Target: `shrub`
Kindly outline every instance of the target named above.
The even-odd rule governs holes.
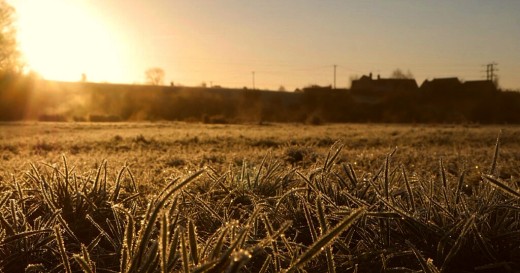
[[[57,114],[53,115],[49,114],[43,114],[38,117],[38,121],[49,122],[66,122],[67,120],[66,116],[64,115]]]
[[[121,117],[120,116],[112,115],[89,115],[89,121],[92,122],[118,122],[122,121]]]
[[[318,115],[312,114],[314,115],[309,116],[306,121],[306,124],[315,125],[320,125],[324,124],[324,122],[323,118]]]
[[[213,116],[204,115],[203,118],[203,123],[208,124],[226,124],[230,123],[223,115],[219,115]]]

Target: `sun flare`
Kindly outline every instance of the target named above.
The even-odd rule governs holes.
[[[97,17],[89,7],[87,1],[77,0],[73,1],[65,0],[35,0],[33,1],[21,1],[17,6],[20,46],[26,62],[29,68],[47,79],[70,81],[78,81],[84,73],[89,81],[103,81],[116,82],[123,81],[123,67],[121,55],[121,43],[116,35],[102,19]]]

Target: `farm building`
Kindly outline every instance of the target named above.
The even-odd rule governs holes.
[[[456,77],[451,77],[447,78],[436,78],[432,80],[425,80],[421,86],[420,88],[422,91],[433,92],[449,92],[454,91],[461,90],[462,84],[460,80]]]
[[[477,80],[475,81],[467,81],[463,83],[463,89],[466,91],[476,92],[483,93],[487,93],[499,91],[498,90],[496,86],[492,81],[488,80]]]
[[[439,93],[448,92],[463,92],[461,91],[484,93],[495,92],[498,90],[493,82],[488,80],[478,80],[461,82],[458,78],[454,77],[448,78],[436,78],[432,80],[425,80],[420,88],[423,91]]]
[[[372,79],[372,72],[368,75],[363,75],[360,79],[352,81],[351,88],[352,91],[382,92],[408,91],[414,91],[418,90],[418,85],[414,79],[402,79],[386,78],[382,78],[378,75],[376,79]]]

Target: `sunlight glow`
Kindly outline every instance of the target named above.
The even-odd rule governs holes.
[[[89,82],[144,83],[146,69],[160,66],[165,72],[165,82],[188,86],[197,86],[203,82],[234,88],[251,87],[251,72],[255,71],[256,88],[277,90],[282,84],[288,91],[314,84],[331,85],[334,79],[333,66],[338,68],[336,78],[339,87],[346,88],[350,87],[350,78],[372,73],[386,77],[398,68],[411,71],[419,84],[428,79],[444,77],[458,77],[467,81],[485,78],[482,66],[491,62],[499,63],[500,87],[516,89],[520,86],[520,44],[519,19],[520,1],[388,1],[384,0],[364,1],[315,1],[311,0],[285,1],[237,1],[233,0],[207,1],[137,0],[5,0],[15,6],[18,28],[18,41],[27,65],[46,79],[76,81],[85,73]]]
[[[89,9],[87,1],[81,0],[34,0],[32,1],[20,1],[17,7],[19,31],[18,35],[22,52],[29,69],[36,72],[46,79],[70,81],[77,81],[81,79],[81,75],[85,73],[88,81],[102,81],[119,82],[124,81],[124,65],[122,61],[121,43],[117,37],[101,19],[96,17]]]

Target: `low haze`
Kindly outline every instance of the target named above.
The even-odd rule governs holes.
[[[396,68],[411,72],[420,85],[424,79],[454,76],[467,80],[485,79],[485,63],[497,62],[500,87],[515,89],[520,88],[520,20],[520,1],[245,1],[178,1],[156,0],[144,1],[88,0],[10,0],[16,9],[19,41],[28,66],[49,80],[79,81],[84,72],[90,82],[143,83],[145,70],[151,67],[162,67],[166,73],[165,81],[190,86],[203,84],[235,87],[252,86],[253,76],[257,88],[276,89],[283,85],[288,91],[311,84],[333,85],[333,67],[337,64],[337,87],[349,87],[351,77],[371,73],[387,77]]]

